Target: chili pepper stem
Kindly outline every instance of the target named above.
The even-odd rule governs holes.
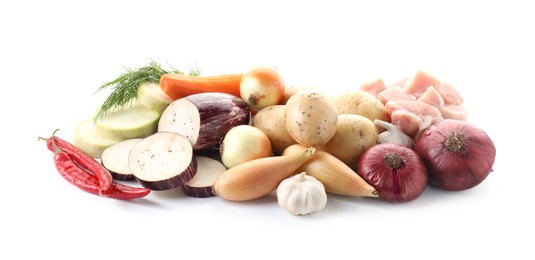
[[[56,146],[54,135],[55,137],[55,133],[60,129],[55,129],[53,133],[52,134],[51,139],[52,137],[52,142],[55,148],[55,152],[53,153],[57,154],[61,152],[61,151],[57,145]]]
[[[49,138],[38,137],[38,140],[42,140],[46,142],[48,142],[49,139],[52,138],[52,142],[55,148],[54,154],[58,154],[58,153],[62,152],[60,148],[56,145],[54,138],[55,134],[59,129],[55,129],[54,132],[53,132],[51,137]]]

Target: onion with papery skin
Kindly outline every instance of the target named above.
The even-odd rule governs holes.
[[[240,93],[241,97],[247,104],[251,108],[256,111],[269,106],[280,104],[284,97],[285,91],[285,84],[283,78],[275,67],[263,66],[257,66],[243,75],[240,85]]]
[[[244,162],[250,161],[255,159],[273,156],[272,147],[269,138],[265,132],[258,128],[250,125],[240,125],[230,129],[226,134],[220,148],[220,155],[223,163],[228,169]]]
[[[389,143],[384,143],[372,146],[363,153],[359,161],[357,172],[365,181],[376,189],[379,194],[379,198],[391,202],[407,202],[416,199],[422,194],[426,187],[428,182],[428,174],[423,161],[415,151],[405,146]]]
[[[430,183],[442,189],[456,191],[469,189],[481,183],[490,173],[495,160],[496,153],[496,149],[493,142],[485,132],[476,126],[465,121],[447,119],[436,125],[431,126],[422,133],[416,143],[415,150],[418,152],[428,168]]]

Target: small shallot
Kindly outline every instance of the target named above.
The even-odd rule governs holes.
[[[265,157],[245,162],[237,165],[227,170],[217,177],[213,186],[213,193],[218,196],[224,199],[234,201],[244,201],[256,199],[267,195],[276,189],[280,182],[295,173],[298,168],[316,154],[316,148],[310,147],[300,153],[294,155]]]

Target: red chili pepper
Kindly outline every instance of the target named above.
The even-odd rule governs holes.
[[[112,187],[113,179],[111,173],[105,168],[97,161],[86,153],[81,150],[72,144],[54,135],[57,130],[53,133],[51,138],[39,138],[47,141],[47,147],[51,152],[56,152],[56,148],[68,154],[80,165],[91,172],[97,177],[100,188],[99,189],[99,195],[104,196],[108,196],[112,191]]]
[[[59,151],[54,156],[55,165],[59,173],[68,181],[83,190],[96,195],[99,195],[100,188],[99,181],[96,176],[93,175],[80,168],[67,153]],[[111,198],[126,200],[134,199],[143,197],[149,194],[152,190],[145,188],[132,187],[115,183],[112,183],[112,191],[108,196]]]

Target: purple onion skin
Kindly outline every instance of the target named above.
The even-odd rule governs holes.
[[[377,190],[381,199],[391,202],[406,202],[411,201],[419,197],[425,189],[428,183],[428,176],[426,167],[421,159],[415,151],[405,146],[389,143],[384,143],[372,146],[363,153],[358,164],[357,171],[360,176]],[[388,165],[385,161],[386,155],[397,154],[402,160],[402,166],[393,168]]]
[[[473,124],[463,121],[447,119],[436,125],[431,126],[422,133],[416,144],[415,149],[424,161],[429,172],[429,180],[431,184],[444,190],[457,191],[469,189],[476,186],[482,182],[490,173],[495,160],[496,150],[494,143],[485,132]],[[453,133],[464,136],[464,140],[461,145],[452,151],[447,146],[446,139]]]
[[[197,107],[200,117],[200,126],[199,135],[197,140],[193,147],[195,154],[205,154],[218,151],[222,140],[228,131],[233,127],[244,124],[248,124],[251,116],[250,110],[247,104],[241,99],[232,95],[224,93],[210,92],[206,93],[195,94],[185,97]]]

